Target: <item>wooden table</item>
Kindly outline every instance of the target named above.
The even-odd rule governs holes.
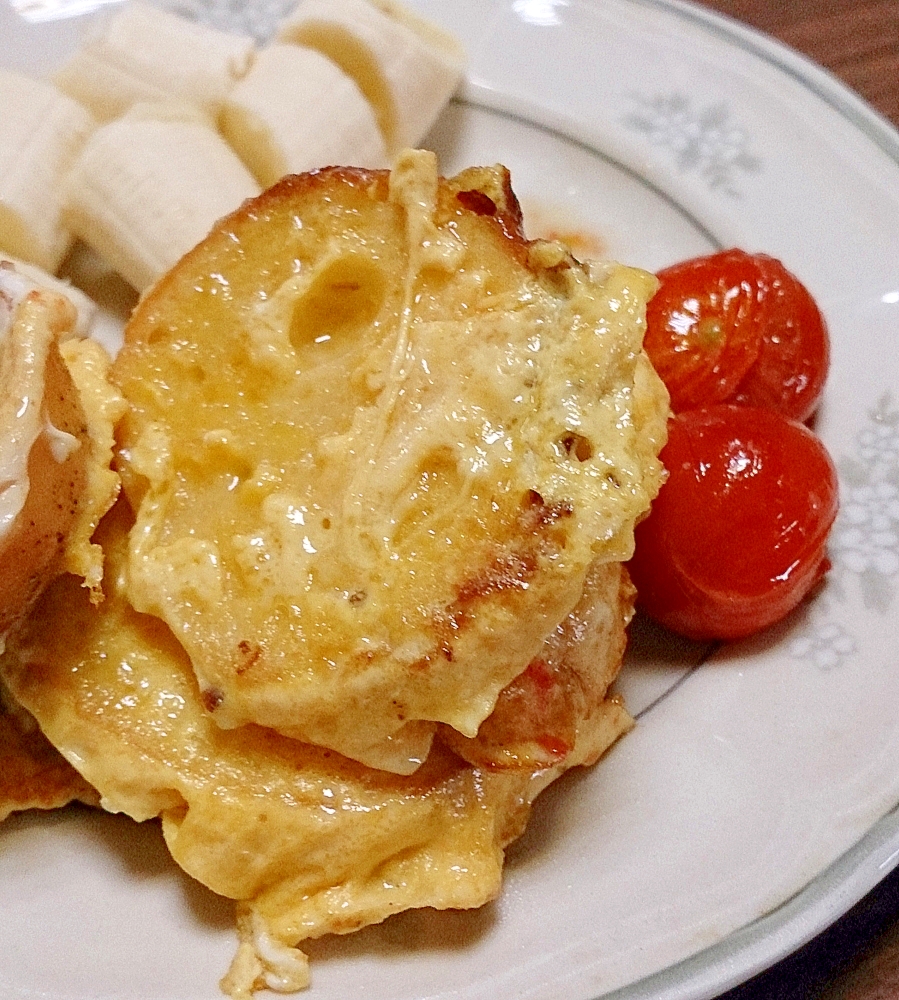
[[[719,11],[778,38],[824,66],[863,96],[872,106],[899,128],[899,0],[701,0],[700,5]],[[899,1000],[899,873],[898,869],[838,922],[794,955],[742,986],[725,994],[726,1000]]]
[[[700,5],[711,8],[766,32],[805,54],[830,70],[865,98],[876,109],[899,127],[899,0],[701,0]]]

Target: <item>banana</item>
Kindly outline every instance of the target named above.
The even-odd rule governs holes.
[[[224,106],[219,122],[222,133],[264,188],[288,173],[298,173],[321,166],[350,164],[368,167],[387,166],[388,159],[381,133],[371,108],[356,84],[339,67],[316,51],[294,45],[274,44],[260,52],[251,70],[233,89]]]
[[[353,78],[374,109],[391,157],[405,147],[418,146],[459,84],[465,67],[465,53],[456,38],[392,0],[303,0],[281,24],[276,34],[277,40],[312,47],[331,59]]]
[[[136,102],[172,99],[197,105],[212,114],[216,113],[234,82],[246,73],[253,60],[256,46],[250,38],[226,33],[136,0],[120,10],[108,23],[102,34],[84,44],[56,73],[54,81],[60,89],[89,108],[99,121],[107,121],[119,116]]]
[[[48,271],[55,272],[72,244],[72,236],[61,220],[61,203],[58,191],[61,176],[68,168],[95,124],[86,110],[48,84],[10,71],[0,70],[0,106],[3,110],[0,128],[0,250],[38,265]]]
[[[196,109],[181,105],[138,104],[114,121],[103,125],[91,136],[65,183],[65,216],[74,232],[108,261],[139,291],[143,291],[207,234],[214,222],[260,192],[256,182],[208,119]]]

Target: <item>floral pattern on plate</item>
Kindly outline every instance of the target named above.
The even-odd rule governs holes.
[[[738,198],[740,174],[759,172],[763,168],[760,158],[752,153],[750,138],[746,131],[734,122],[730,108],[725,102],[697,106],[690,97],[680,93],[650,97],[636,96],[632,99],[637,107],[623,119],[625,126],[644,135],[651,144],[673,155],[676,167],[681,172],[697,171],[711,189]]]

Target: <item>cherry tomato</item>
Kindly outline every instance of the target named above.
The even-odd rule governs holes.
[[[669,473],[647,519],[637,526],[635,555],[628,567],[638,591],[638,602],[650,616],[678,633],[697,639],[730,639],[749,635],[778,621],[796,606],[829,569],[824,547],[838,507],[835,469],[823,445],[805,426],[766,409],[723,404],[680,413],[669,421],[669,440],[661,455]]]
[[[824,319],[806,288],[775,258],[734,249],[682,262],[659,272],[660,287],[647,308],[646,350],[670,392],[674,412],[724,402],[772,408],[793,419],[806,420],[812,413],[822,391],[829,364],[829,342]]]
[[[678,263],[657,273],[661,285],[647,306],[647,327],[644,345],[654,366],[669,390],[674,412],[725,401],[734,393],[758,356],[761,340],[761,303],[758,289],[762,280],[762,269],[748,254],[735,250]]]
[[[825,321],[813,298],[804,285],[773,258],[756,257],[761,261],[766,277],[766,297],[769,313],[764,325],[758,357],[741,382],[730,401],[741,404],[771,408],[794,420],[805,421],[812,415],[819,401],[829,369],[830,355],[829,338]]]

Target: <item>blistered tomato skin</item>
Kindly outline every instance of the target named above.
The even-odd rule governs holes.
[[[805,426],[769,410],[725,404],[683,412],[669,421],[669,440],[661,455],[670,475],[654,503],[650,516],[636,528],[636,551],[629,568],[638,592],[638,603],[648,615],[674,631],[693,639],[734,639],[753,634],[777,622],[799,604],[829,568],[825,547],[838,507],[836,472],[824,446]]]
[[[806,421],[815,411],[824,388],[830,364],[830,350],[828,330],[822,314],[810,293],[778,260],[757,255],[764,272],[764,286],[768,317],[763,331],[758,357],[744,377],[730,401],[737,403],[774,409],[793,420]]]
[[[659,288],[647,306],[647,328],[644,346],[657,371],[669,390],[672,410],[676,412],[725,401],[731,397],[757,358],[761,342],[761,303],[758,289],[762,281],[762,270],[747,253],[734,250],[682,262],[658,272]]]
[[[661,285],[647,309],[646,350],[670,392],[674,412],[727,401],[774,409],[793,420],[805,421],[813,412],[821,395],[829,365],[829,339],[824,319],[808,290],[775,258],[734,249],[678,263],[657,273]]]

